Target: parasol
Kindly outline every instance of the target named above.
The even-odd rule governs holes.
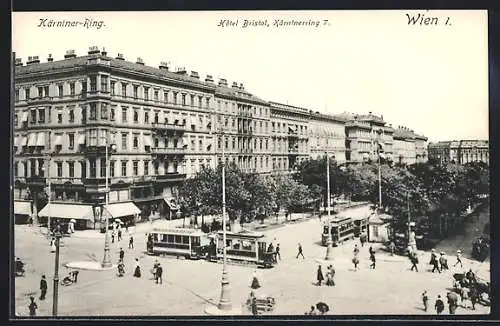
[[[72,223],[76,223],[76,220],[74,219],[70,219],[71,224]]]
[[[326,303],[322,302],[318,302],[316,305],[316,308],[322,313],[320,314],[324,314],[329,311],[329,307]]]
[[[117,218],[113,220],[115,221],[113,222],[121,223],[119,224],[124,224],[123,220],[122,222],[121,219]]]

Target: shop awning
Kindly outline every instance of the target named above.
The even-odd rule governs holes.
[[[164,200],[170,208],[172,210],[178,210],[179,208],[174,198],[164,198]]]
[[[81,134],[78,136],[77,143],[79,145],[84,145],[85,143],[85,134]]]
[[[39,132],[37,136],[37,139],[36,146],[45,146],[45,133],[43,132]]]
[[[92,220],[94,219],[92,205],[70,204],[55,203],[51,203],[46,205],[38,214],[38,216],[43,217],[48,217],[50,214],[50,217],[68,219],[81,219]]]
[[[22,119],[21,117],[21,122],[27,122],[28,120],[28,112],[23,112]]]
[[[127,203],[120,203],[110,204],[104,208],[106,209],[106,210],[112,218],[118,218],[126,216],[136,215],[141,213],[141,211],[134,203],[130,202],[125,202]]]
[[[144,146],[152,147],[152,139],[151,135],[146,135],[142,136],[144,137]]]
[[[54,145],[62,145],[62,137],[61,135],[57,135],[55,138]]]
[[[14,201],[14,214],[17,215],[30,215],[32,214],[31,203],[30,201]]]
[[[26,145],[31,146],[36,146],[36,142],[37,134],[35,133],[31,133],[30,135],[29,133],[28,144]]]
[[[28,137],[27,136],[23,136],[21,137],[20,146],[26,146],[28,141]]]

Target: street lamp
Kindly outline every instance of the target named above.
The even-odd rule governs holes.
[[[326,154],[326,163],[327,167],[326,171],[327,175],[327,201],[328,219],[327,224],[328,222],[328,226],[327,247],[325,259],[326,260],[333,260],[333,249],[332,251],[333,242],[331,232],[330,213],[331,215],[330,202],[330,173],[329,160],[328,151]]]
[[[47,161],[47,173],[48,193],[48,199],[47,206],[48,204],[47,213],[47,234],[50,235],[51,233],[51,216],[50,212],[51,208],[51,186],[50,167],[53,153],[50,153],[46,155]]]
[[[219,302],[217,306],[217,310],[212,309],[212,306],[208,306],[205,311],[209,313],[232,314],[230,313],[237,311],[233,307],[230,297],[229,281],[227,269],[227,260],[226,249],[227,245],[226,238],[226,205],[225,182],[225,157],[224,144],[220,147],[222,147],[222,161],[221,165],[222,179],[222,199],[223,239],[223,267],[221,283],[221,293]],[[224,131],[219,134],[224,138]]]
[[[105,184],[105,207],[101,211],[101,217],[104,212],[105,208],[106,210],[109,203],[109,189],[108,185],[109,173],[109,155],[115,151],[116,151],[116,145],[114,144],[108,145],[108,137],[106,137],[105,155],[106,159]],[[103,260],[101,264],[102,268],[110,268],[113,266],[111,261],[110,250],[109,222],[109,214],[106,214],[105,219],[105,236],[104,255]],[[108,147],[110,147],[110,152],[108,155]]]
[[[58,312],[58,296],[59,274],[58,276],[59,268],[59,262],[60,248],[61,228],[59,222],[56,227],[56,229],[54,233],[56,250],[55,255],[54,280],[53,278],[53,310],[52,312],[53,316],[57,316]]]

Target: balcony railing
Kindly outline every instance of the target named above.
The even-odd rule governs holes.
[[[101,186],[105,187],[106,183],[106,178],[104,177],[90,177],[82,179],[84,184],[87,185],[97,186]],[[109,179],[108,182],[110,182]]]
[[[151,150],[152,154],[155,155],[184,155],[186,150],[184,147],[176,147],[178,148],[172,147],[152,147]]]
[[[299,151],[298,148],[292,148],[294,147],[290,148],[289,147],[288,152],[290,154],[298,154]]]
[[[43,96],[41,97],[30,98],[26,101],[30,104],[40,104],[50,102],[53,100],[53,97],[49,96]]]
[[[170,173],[167,173],[163,175],[159,175],[155,176],[155,181],[160,182],[164,182],[181,181],[185,179],[186,178],[186,174],[176,173],[178,172],[174,172]]]
[[[179,124],[161,123],[152,123],[151,125],[153,129],[163,131],[177,131],[182,132],[186,130],[186,125],[184,124]]]
[[[105,155],[106,147],[104,146],[86,146],[84,149],[85,154],[90,155]]]

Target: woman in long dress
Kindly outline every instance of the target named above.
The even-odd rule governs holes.
[[[141,276],[141,270],[138,259],[136,257],[136,265],[135,270],[133,276],[136,277],[140,278]]]
[[[261,286],[257,277],[257,275],[256,271],[253,271],[252,275],[252,279],[251,288],[253,289],[257,289],[261,287]]]
[[[55,239],[51,239],[50,246],[50,252],[52,253],[56,252],[56,250]]]

